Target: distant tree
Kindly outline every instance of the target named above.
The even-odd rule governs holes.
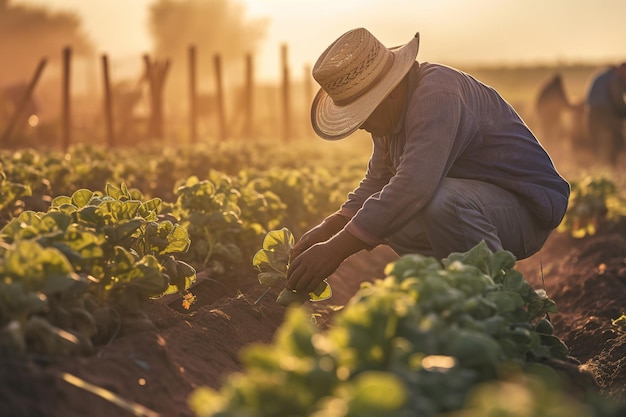
[[[157,59],[170,59],[172,64],[169,85],[184,84],[187,65],[187,54],[189,45],[194,44],[197,48],[197,64],[199,68],[198,81],[202,83],[207,73],[212,71],[214,54],[220,54],[225,68],[243,63],[247,53],[253,53],[265,35],[268,21],[264,19],[246,20],[245,6],[230,0],[158,0],[150,7],[149,27],[154,43],[154,54]]]
[[[51,61],[60,58],[62,49],[67,45],[72,46],[73,53],[78,56],[90,54],[94,50],[91,42],[81,28],[82,22],[76,14],[68,12],[53,12],[42,6],[12,5],[10,0],[0,0],[0,61],[2,65],[0,72],[0,85],[29,79],[34,72],[39,61],[44,57],[48,57]]]

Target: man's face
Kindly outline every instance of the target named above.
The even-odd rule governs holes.
[[[401,83],[381,102],[360,128],[365,130],[374,136],[379,137],[391,134],[395,128],[403,112],[406,99],[407,90],[406,85],[406,76]]]

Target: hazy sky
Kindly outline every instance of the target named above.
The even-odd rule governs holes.
[[[255,57],[258,76],[265,79],[278,78],[280,43],[287,43],[293,75],[297,78],[306,65],[312,65],[323,50],[341,34],[355,27],[365,27],[389,47],[405,43],[420,31],[421,44],[418,60],[450,64],[487,63],[513,64],[539,62],[545,63],[590,61],[603,62],[626,60],[626,0],[231,0],[246,5],[249,18],[269,17],[271,21],[265,41]],[[42,4],[57,10],[74,10],[80,15],[99,51],[108,53],[112,57],[123,57],[146,52],[151,47],[147,29],[147,8],[155,0],[14,0],[15,3]]]

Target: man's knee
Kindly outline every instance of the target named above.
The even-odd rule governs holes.
[[[467,199],[463,197],[463,192],[464,186],[461,180],[444,179],[427,205],[423,209],[421,215],[427,226],[431,222],[440,222],[447,223],[453,218],[458,217],[458,208],[467,209],[472,209],[472,204]]]

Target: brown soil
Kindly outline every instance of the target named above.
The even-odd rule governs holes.
[[[237,353],[248,344],[271,342],[274,332],[283,320],[285,309],[274,302],[277,292],[273,290],[255,304],[265,288],[255,283],[236,291],[199,273],[199,281],[192,290],[199,300],[188,311],[181,308],[181,299],[176,296],[149,302],[147,313],[153,324],[138,321],[130,332],[121,331],[115,339],[91,356],[64,359],[0,357],[0,416],[22,417],[53,416],[73,417],[146,416],[193,416],[186,402],[188,395],[197,387],[205,385],[217,388],[224,377],[241,368]],[[595,236],[577,240],[564,233],[554,233],[539,254],[516,264],[535,288],[545,288],[560,310],[552,316],[555,332],[571,349],[571,355],[581,363],[583,368],[593,373],[602,392],[609,396],[622,399],[626,397],[626,331],[613,325],[611,321],[626,312],[626,224],[602,228]],[[309,306],[320,315],[320,325],[328,324],[332,314],[332,306],[344,304],[358,288],[361,280],[382,277],[384,266],[396,257],[389,248],[380,247],[371,252],[362,252],[347,260],[330,279],[334,294],[331,300]],[[255,276],[252,268],[238,272]],[[94,386],[106,390],[99,395],[94,393]]]

